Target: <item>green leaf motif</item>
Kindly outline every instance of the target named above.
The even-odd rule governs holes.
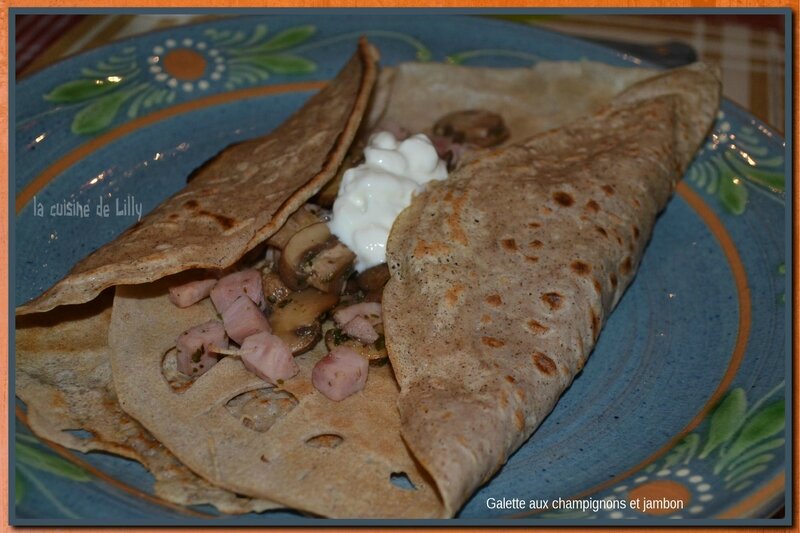
[[[699,434],[695,433],[691,433],[683,438],[672,450],[667,456],[661,468],[666,469],[670,468],[681,462],[688,464],[694,456],[699,446],[701,438]]]
[[[74,116],[71,128],[73,133],[85,135],[96,133],[108,127],[113,121],[123,103],[140,90],[148,85],[144,84],[125,91],[114,92],[100,98],[86,106]]]
[[[85,482],[91,479],[90,475],[84,470],[77,466],[59,457],[19,442],[15,442],[16,460],[32,468],[74,481],[81,482]]]
[[[72,103],[84,101],[101,96],[119,87],[120,83],[99,79],[81,79],[68,82],[58,86],[49,93],[44,95],[44,99],[55,103]]]
[[[784,174],[780,172],[763,169],[764,164],[761,164],[757,167],[752,165],[748,165],[730,151],[725,151],[724,156],[725,160],[737,171],[744,175],[749,180],[759,184],[782,192],[785,188],[785,179]]]
[[[711,416],[710,426],[708,440],[699,456],[700,460],[705,458],[718,447],[732,438],[742,425],[746,411],[747,406],[747,402],[744,390],[739,387],[730,391],[718,405]]]
[[[718,475],[721,471],[727,467],[730,469],[735,468],[742,463],[760,454],[780,447],[785,444],[785,438],[776,438],[763,443],[756,446],[736,457],[728,455],[724,456],[715,466],[714,473]]]
[[[768,469],[766,465],[760,465],[743,472],[734,477],[729,476],[725,478],[727,482],[728,487],[741,481],[756,475]]]
[[[753,458],[747,461],[742,463],[731,471],[725,479],[727,480],[736,478],[744,472],[751,470],[755,466],[771,462],[775,458],[775,454],[767,453]]]
[[[316,27],[311,25],[306,25],[287,29],[280,32],[268,41],[257,48],[260,52],[284,50],[298,45],[310,38],[316,31]]]
[[[755,182],[784,193],[785,187],[785,177],[782,173],[756,169],[747,172],[747,178]]]
[[[22,474],[19,469],[15,469],[15,505],[19,505],[23,500],[27,492],[27,488],[25,480]]]
[[[775,435],[784,429],[785,425],[785,403],[783,399],[782,399],[767,405],[753,415],[745,424],[738,437],[731,446],[726,455],[736,457],[754,445],[766,439]]]
[[[316,63],[298,56],[284,54],[280,55],[259,56],[248,58],[248,63],[251,63],[276,74],[293,75],[305,74],[313,72],[316,68]]]
[[[735,215],[741,215],[745,210],[748,197],[748,193],[741,180],[741,179],[729,174],[720,175],[719,181],[718,196],[726,210]]]

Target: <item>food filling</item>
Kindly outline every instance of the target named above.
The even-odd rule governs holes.
[[[420,133],[412,136],[396,125],[371,136],[366,146],[356,147],[348,158],[351,167],[317,196],[320,205],[309,203],[290,216],[282,228],[268,239],[264,258],[248,268],[224,273],[205,273],[199,279],[170,288],[169,300],[180,309],[210,298],[219,318],[183,331],[176,340],[178,371],[196,379],[225,356],[238,356],[246,368],[272,386],[279,388],[300,371],[293,357],[310,351],[323,339],[329,351],[313,368],[311,379],[317,390],[330,400],[340,401],[364,389],[370,365],[388,363],[383,328],[381,303],[382,291],[390,276],[385,260],[385,247],[394,220],[429,181],[442,180],[471,153],[497,145],[509,136],[501,117],[488,111],[466,110],[443,116],[434,126],[430,137]],[[330,197],[331,187],[338,187],[338,196]]]

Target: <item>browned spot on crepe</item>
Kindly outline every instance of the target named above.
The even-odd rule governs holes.
[[[569,193],[562,191],[557,191],[553,194],[553,198],[555,202],[564,207],[569,207],[573,205],[575,201],[573,197]]]
[[[446,292],[445,299],[447,303],[451,306],[453,306],[457,303],[460,296],[463,292],[465,288],[463,285],[458,284],[453,286]]]
[[[533,352],[532,359],[535,365],[539,370],[541,372],[547,375],[553,375],[556,371],[556,365],[554,361],[549,357],[543,353],[539,352]]]
[[[490,295],[486,298],[486,302],[490,305],[496,307],[502,305],[502,299],[499,295],[495,294],[491,295]]]
[[[543,302],[547,304],[551,310],[557,310],[562,306],[563,302],[563,297],[560,293],[556,292],[549,292],[542,294],[541,298]]]
[[[598,279],[594,277],[593,281],[593,285],[595,289],[598,294],[602,294],[602,286]]]
[[[492,319],[490,315],[484,314],[483,316],[482,314],[481,321],[482,323],[487,324],[492,322]]]
[[[621,265],[619,270],[621,274],[626,275],[630,274],[632,271],[633,266],[632,264],[632,260],[630,256],[627,256],[623,261]]]
[[[481,340],[483,344],[495,348],[501,347],[505,345],[505,342],[499,339],[492,337],[484,336]]]
[[[539,261],[539,257],[535,256],[530,256],[526,255],[525,258],[528,261],[534,263]]]
[[[590,311],[591,324],[592,330],[592,334],[594,341],[598,337],[600,330],[600,322],[599,318],[593,308]]]
[[[598,203],[594,200],[589,200],[586,204],[586,208],[594,213],[598,213],[600,208]]]
[[[586,263],[582,261],[577,260],[572,262],[570,266],[573,271],[574,272],[579,275],[588,275],[591,271],[591,266]]]
[[[608,234],[607,232],[604,228],[600,226],[596,226],[595,228],[598,233],[604,237],[608,238]]]
[[[537,228],[541,227],[541,224],[537,222],[530,222],[526,225],[531,228]]]
[[[614,195],[615,191],[613,186],[605,184],[601,188],[608,196]]]
[[[543,245],[542,241],[541,241],[537,239],[532,241],[529,244],[530,247],[535,248],[541,248]]]
[[[505,390],[501,390],[500,393],[500,405],[504,408],[508,406],[508,398],[507,394]]]
[[[461,212],[467,199],[467,193],[458,194],[448,191],[445,197],[445,201],[449,202],[451,206],[452,212],[446,219],[447,224],[450,230],[452,239],[460,244],[467,245],[468,243],[466,234],[461,225]]]
[[[218,214],[203,210],[199,210],[197,215],[206,216],[211,218],[217,222],[223,229],[229,229],[233,227],[235,223],[234,219],[230,217]]]
[[[514,415],[515,425],[518,431],[522,431],[524,429],[525,421],[524,412],[520,409],[516,409]]]
[[[516,380],[513,376],[509,375],[506,375],[505,378],[506,381],[513,384],[514,382],[515,384]]]
[[[612,272],[609,276],[612,288],[616,288],[618,284],[618,279],[616,274]]]
[[[516,242],[514,238],[511,238],[507,239],[503,239],[500,241],[503,248],[508,251],[514,251],[518,250],[518,247]]]
[[[640,231],[638,227],[639,226],[633,225],[632,227],[634,238],[638,240],[640,236]]]
[[[549,329],[548,327],[542,324],[538,321],[533,319],[529,319],[527,323],[529,330],[533,333],[539,335],[546,333]]]
[[[450,249],[448,245],[442,242],[428,242],[424,240],[420,240],[413,252],[416,257],[421,257],[427,255],[443,255],[449,252]]]

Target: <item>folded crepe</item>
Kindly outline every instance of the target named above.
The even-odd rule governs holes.
[[[374,52],[364,43],[338,78],[271,136],[230,148],[202,169],[185,190],[168,200],[138,225],[76,266],[68,276],[42,296],[17,310],[21,314],[89,301],[107,286],[119,285],[111,318],[108,307],[83,322],[69,317],[84,306],[76,306],[48,322],[54,337],[17,344],[18,369],[32,378],[18,381],[18,395],[28,404],[29,414],[35,432],[79,450],[106,449],[140,460],[153,471],[160,467],[135,452],[136,443],[118,439],[104,448],[102,443],[117,437],[81,441],[66,431],[83,426],[94,434],[119,422],[140,427],[124,413],[138,420],[160,443],[200,477],[163,496],[180,502],[192,490],[226,511],[268,508],[272,501],[324,516],[452,516],[461,502],[453,498],[425,454],[412,455],[401,436],[401,420],[396,408],[399,390],[390,367],[372,368],[366,390],[334,407],[311,386],[308,374],[319,351],[297,357],[302,373],[277,392],[244,370],[237,358],[222,361],[187,388],[175,388],[168,380],[171,347],[179,331],[215,316],[206,303],[178,310],[165,299],[168,275],[198,267],[219,268],[237,263],[245,253],[277,231],[289,215],[335,174],[364,112],[374,77]],[[502,113],[524,114],[524,100],[529,100],[528,115],[548,117],[520,121],[509,142],[570,122],[580,114],[595,112],[619,92],[652,72],[587,63],[541,63],[532,69],[491,70],[441,65],[406,65],[384,72],[373,97],[369,126],[390,123],[400,117],[430,117],[418,127],[427,128],[444,110],[476,105]],[[89,417],[82,409],[73,383],[64,379],[64,366],[79,352],[90,357],[71,371],[95,400]],[[74,339],[92,331],[92,348],[74,353],[58,343],[59,327],[70,329]],[[46,391],[55,403],[67,398],[69,427],[48,412],[52,407],[36,391]],[[402,383],[408,383],[410,361],[398,356],[404,341],[394,337],[393,364],[401,368]],[[390,482],[402,473],[410,479],[415,490],[402,489]],[[265,200],[245,207],[236,198],[239,191]],[[433,95],[439,95],[449,75],[445,103],[430,104]],[[267,405],[270,415],[259,421],[251,409]],[[465,493],[475,487],[468,475],[460,487]],[[403,306],[385,300],[395,318]],[[440,69],[436,83],[425,85],[424,79]],[[254,500],[229,500],[235,493],[250,495]],[[176,236],[166,242],[161,232],[167,228]],[[106,379],[110,360],[114,383]],[[28,340],[45,332],[31,329]],[[208,487],[221,491],[208,498]],[[501,81],[517,80],[512,89]],[[110,329],[110,346],[103,344]]]
[[[399,402],[402,435],[417,460],[434,479],[449,515],[455,513],[478,486],[487,481],[534,431],[585,364],[604,323],[635,274],[657,214],[661,211],[710,127],[718,107],[720,88],[718,77],[709,67],[697,64],[645,80],[621,93],[601,112],[474,161],[416,197],[393,225],[386,252],[392,276],[383,293],[384,326],[389,357],[401,390]]]
[[[280,228],[291,214],[307,201],[336,173],[360,125],[376,80],[378,52],[362,38],[357,51],[332,83],[311,98],[302,109],[267,136],[237,144],[224,151],[195,175],[186,188],[167,200],[112,242],[94,252],[74,267],[68,275],[39,297],[17,308],[17,315],[46,311],[59,305],[83,303],[92,300],[104,289],[115,285],[144,283],[193,268],[221,269],[229,266]]]

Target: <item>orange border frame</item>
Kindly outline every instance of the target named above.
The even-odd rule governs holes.
[[[668,0],[626,0],[623,6],[608,1],[586,0],[552,0],[534,5],[528,0],[491,0],[485,3],[478,0],[440,0],[432,2],[417,0],[270,0],[270,7],[479,7],[483,8],[520,7],[670,7],[698,8],[733,7],[792,8],[793,16],[797,16],[798,0],[756,0],[745,3],[741,0],[694,0],[673,3]],[[0,15],[0,53],[6,59],[0,66],[2,93],[0,97],[0,112],[5,126],[0,133],[0,153],[5,164],[4,187],[0,188],[0,205],[8,205],[9,186],[8,165],[9,160],[8,141],[10,112],[8,98],[9,62],[9,8],[52,8],[57,9],[71,7],[103,8],[114,7],[124,8],[145,7],[172,8],[265,7],[263,0],[218,0],[212,5],[194,0],[172,0],[166,3],[162,0],[118,0],[114,2],[99,0],[75,0],[64,2],[56,0],[5,0]],[[8,377],[5,372],[8,367],[8,314],[9,294],[7,282],[0,285],[0,315],[4,320],[4,327],[0,328],[0,351],[2,382],[2,400],[3,408],[0,412],[0,430],[5,438],[8,434]],[[0,531],[14,530],[8,524],[9,515],[8,462],[0,460]],[[0,217],[0,278],[7,281],[9,272],[9,229],[7,217]],[[727,528],[631,528],[630,531],[697,531],[718,530]],[[796,309],[793,318],[793,351],[797,347],[799,318]],[[576,528],[537,528],[537,530],[557,533],[583,530]],[[799,530],[796,498],[794,498],[792,521],[796,524],[790,530]],[[795,23],[792,32],[794,55],[800,50]],[[101,528],[68,528],[60,531],[109,531]],[[792,265],[793,280],[797,280],[800,269],[796,260]],[[799,221],[792,212],[792,232],[796,235]],[[792,201],[795,206],[800,198],[797,189],[793,187]],[[441,528],[447,531],[471,531],[475,528]],[[793,174],[798,174],[800,163],[794,158]],[[755,532],[763,530],[751,528],[736,528],[741,532]],[[792,489],[798,479],[797,469],[793,469]],[[795,303],[798,291],[796,282],[791,295]],[[792,371],[796,383],[800,374],[795,366]],[[793,422],[796,426],[800,418],[795,408]],[[312,528],[292,528],[296,532],[312,531]],[[797,465],[798,450],[795,445],[793,456]],[[42,531],[36,528],[24,528],[27,532]],[[795,132],[798,121],[795,114],[793,126]],[[146,530],[154,528],[128,528],[127,530]],[[373,531],[392,531],[382,527]],[[784,480],[777,478],[772,483],[780,483]],[[793,259],[797,250],[793,243]],[[6,442],[6,458],[10,443]],[[346,531],[343,529],[327,529],[331,531]],[[486,531],[501,531],[497,527]],[[155,530],[169,532],[169,528]]]

